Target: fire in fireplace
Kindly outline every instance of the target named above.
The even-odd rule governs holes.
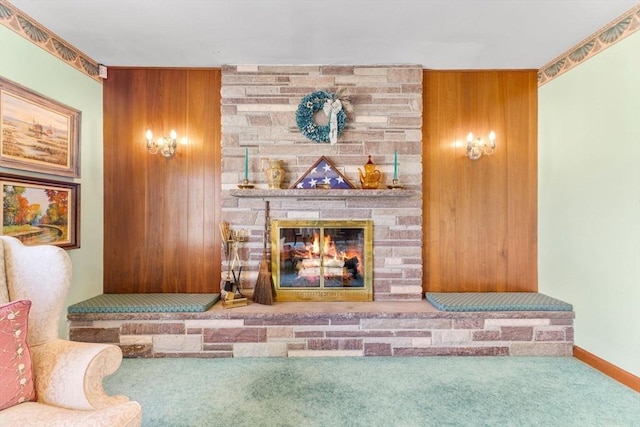
[[[373,297],[372,288],[372,220],[271,220],[271,253],[273,277],[278,301],[371,301]]]

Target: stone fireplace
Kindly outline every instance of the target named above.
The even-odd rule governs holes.
[[[371,260],[360,266],[370,270],[366,281],[351,280],[363,294],[348,300],[420,300],[422,296],[422,67],[418,65],[383,66],[239,66],[222,67],[222,217],[231,227],[249,229],[249,240],[242,246],[241,257],[244,265],[242,285],[249,288],[254,286],[263,252],[264,232],[271,220],[283,221],[341,221],[362,220],[371,223]],[[302,98],[318,89],[336,92],[339,88],[346,93],[353,108],[343,132],[335,145],[310,141],[301,134],[296,123],[296,110]],[[328,158],[341,173],[355,184],[356,189],[299,189],[291,188],[320,157]],[[345,281],[338,288],[336,273],[330,279],[313,282],[316,289],[305,294],[300,286],[280,286],[278,300],[294,299],[316,301],[316,296],[335,301],[337,290],[352,291]],[[269,189],[262,168],[263,159],[282,161],[286,176],[280,189]],[[358,171],[368,160],[369,155],[382,176],[378,189],[360,189]],[[275,279],[290,277],[292,265],[283,248],[276,248],[271,262]],[[271,226],[270,249],[284,238],[286,242],[300,244],[294,233],[281,235]],[[394,158],[397,151],[399,177],[405,189],[388,189],[394,170]],[[255,186],[251,189],[238,189],[243,177],[245,153],[248,153],[248,179]],[[328,268],[328,263],[313,267],[313,261],[297,258],[293,269],[309,264],[306,268]],[[303,225],[290,228],[312,230],[315,226]],[[270,210],[265,210],[265,201],[269,201]],[[296,276],[298,285],[304,281]]]

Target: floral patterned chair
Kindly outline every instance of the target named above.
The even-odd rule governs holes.
[[[0,426],[123,426],[132,427],[141,425],[142,413],[140,405],[124,396],[110,396],[105,393],[102,384],[102,379],[118,370],[122,360],[121,350],[116,345],[72,342],[58,338],[58,328],[71,278],[71,262],[66,252],[58,247],[49,245],[37,246],[25,246],[18,239],[0,235],[0,395]],[[25,338],[22,334],[25,328],[29,331]]]

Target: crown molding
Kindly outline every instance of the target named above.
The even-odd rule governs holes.
[[[63,39],[5,0],[0,0],[0,24],[8,28],[51,54],[61,60],[98,82],[102,82],[100,75],[99,64],[94,60],[77,49]]]
[[[640,30],[640,5],[628,11],[576,45],[551,61],[546,64],[538,70],[538,87],[543,85],[554,79],[587,60],[630,35]]]

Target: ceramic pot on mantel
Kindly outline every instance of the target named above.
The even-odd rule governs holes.
[[[265,175],[269,189],[280,189],[285,177],[285,171],[283,167],[283,160],[272,160],[264,158],[262,160],[262,170]]]
[[[359,167],[358,169],[361,185],[362,189],[377,189],[380,179],[381,175],[380,171],[376,169],[370,155],[369,154],[368,161],[364,166],[364,174]]]

